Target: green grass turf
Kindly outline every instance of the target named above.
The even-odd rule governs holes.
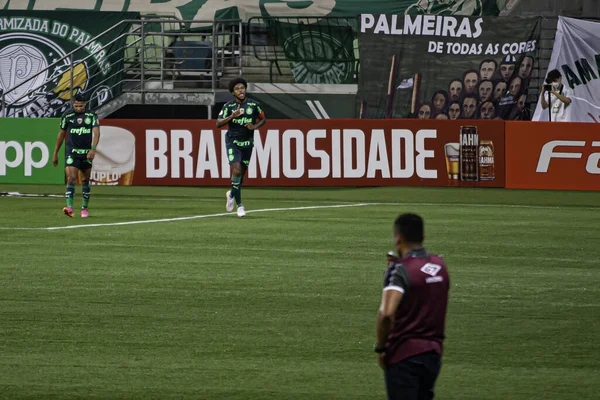
[[[412,188],[318,189],[275,189],[249,188],[243,191],[247,210],[372,202],[406,204],[362,207],[250,213],[246,219],[229,216],[158,223],[48,231],[0,229],[0,398],[83,398],[316,399],[383,399],[384,383],[372,349],[375,339],[375,319],[380,297],[385,253],[391,249],[391,223],[398,212],[420,212],[426,219],[426,247],[446,257],[451,273],[452,286],[447,328],[446,352],[437,386],[437,399],[588,399],[596,397],[600,350],[600,193]],[[0,198],[0,227],[55,227],[216,214],[224,212],[224,188],[127,188],[93,187],[89,219],[69,219],[61,214],[62,198]],[[0,191],[64,194],[63,186],[3,186]],[[75,205],[81,204],[78,185]]]

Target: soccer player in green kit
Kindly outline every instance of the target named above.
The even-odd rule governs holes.
[[[70,218],[74,218],[73,201],[78,172],[81,171],[83,175],[82,184],[82,190],[83,200],[81,212],[81,218],[88,218],[88,205],[90,197],[90,187],[89,182],[93,160],[100,137],[100,131],[97,114],[90,112],[86,112],[86,103],[82,95],[75,95],[72,101],[73,110],[66,112],[61,119],[59,133],[57,139],[53,156],[53,165],[58,167],[58,153],[63,142],[67,138],[65,158],[65,170],[67,179],[66,194],[66,205],[62,212]]]
[[[237,217],[244,217],[246,213],[241,200],[241,189],[246,171],[250,162],[254,145],[254,130],[263,126],[266,121],[265,115],[258,102],[246,97],[247,82],[242,78],[236,78],[229,82],[229,90],[235,98],[224,105],[220,113],[216,124],[217,128],[228,125],[228,129],[225,139],[228,159],[231,169],[231,190],[226,193],[226,210],[231,213],[234,208],[234,201],[237,205]]]

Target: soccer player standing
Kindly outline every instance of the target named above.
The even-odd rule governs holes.
[[[384,276],[384,287],[377,322],[377,342],[374,351],[379,354],[379,364],[384,370],[388,399],[419,400],[432,399],[434,395],[434,385],[440,370],[449,290],[449,275],[444,261],[441,257],[428,253],[422,244],[424,238],[423,219],[415,214],[402,214],[394,222],[393,235],[396,249],[400,257],[390,259],[388,254],[389,263]]]
[[[246,171],[250,162],[254,145],[254,130],[263,126],[266,121],[265,115],[258,102],[246,97],[247,82],[242,78],[236,78],[229,82],[229,90],[235,98],[224,105],[220,113],[216,124],[217,128],[228,125],[228,129],[225,140],[228,160],[231,168],[231,190],[226,193],[226,210],[231,213],[234,208],[234,200],[237,205],[237,215],[243,218],[246,214],[241,199],[241,189]]]
[[[60,130],[57,139],[53,156],[53,165],[58,167],[58,153],[66,136],[67,140],[65,158],[65,170],[67,179],[66,194],[66,205],[62,212],[70,218],[74,217],[73,202],[78,172],[81,171],[83,176],[82,183],[82,190],[83,200],[81,212],[82,219],[88,217],[88,205],[90,197],[90,187],[89,182],[93,160],[100,137],[100,129],[97,115],[92,112],[86,112],[86,103],[82,95],[75,95],[72,101],[73,110],[65,112],[60,122]]]

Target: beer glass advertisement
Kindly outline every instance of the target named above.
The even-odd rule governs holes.
[[[512,18],[420,15],[404,15],[364,14],[360,16],[359,48],[361,60],[358,93],[362,118],[474,119],[491,119],[514,120],[530,119],[527,101],[530,83],[538,66],[539,43],[541,23],[539,18]]]
[[[133,179],[135,167],[135,136],[128,130],[112,126],[101,126],[100,130],[101,138],[97,148],[90,179],[91,185],[115,185],[128,186],[133,184]],[[79,184],[83,176],[80,171],[79,178]]]
[[[348,120],[269,120],[264,128],[255,132],[253,154],[244,184],[251,186],[430,186],[505,187],[504,123],[499,121]],[[230,170],[225,149],[225,129],[215,129],[214,121],[188,120],[104,120],[98,156],[92,174],[92,181],[97,184],[134,185],[204,186],[230,186]]]

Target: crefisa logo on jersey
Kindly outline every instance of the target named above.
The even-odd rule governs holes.
[[[73,93],[70,93],[71,69],[67,59],[52,65],[63,58],[68,53],[52,40],[42,35],[25,33],[9,33],[0,35],[0,88],[5,94],[5,100],[8,105],[7,116],[14,117],[50,117],[58,115],[67,109],[69,101],[74,94],[84,91],[88,83],[88,69],[85,61],[75,64],[73,70]],[[38,26],[32,25],[32,30],[40,30]],[[9,90],[21,84],[17,89]]]

